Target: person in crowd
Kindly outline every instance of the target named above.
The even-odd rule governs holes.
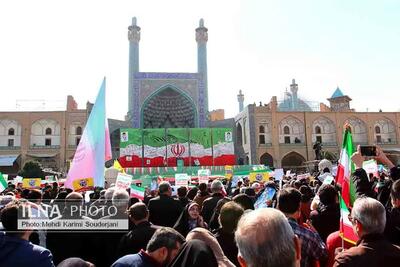
[[[100,261],[105,266],[109,266],[118,258],[117,253],[118,244],[121,239],[128,230],[128,229],[113,231],[109,230],[96,235],[97,254],[98,262]],[[120,189],[115,189],[113,193],[111,200],[112,206],[116,208],[116,213],[107,215],[101,218],[101,220],[124,220],[128,222],[128,216],[127,212],[129,201],[129,195],[126,190]],[[103,240],[107,240],[107,242],[103,242]],[[105,211],[109,210],[107,207]],[[115,211],[113,208],[113,212]]]
[[[374,184],[370,181],[366,172],[363,168],[363,163],[365,160],[364,156],[362,156],[361,151],[360,145],[357,146],[357,151],[351,156],[351,160],[352,160],[356,168],[356,169],[352,174],[351,179],[354,185],[355,189],[356,198],[365,197],[369,197],[374,198],[376,195],[374,190],[373,189]]]
[[[204,221],[201,215],[200,214],[200,210],[199,206],[196,202],[192,202],[192,203],[185,207],[177,221],[174,226],[175,231],[176,230],[184,236],[185,236],[193,229],[197,227],[209,228],[208,227],[207,225]]]
[[[146,187],[145,192],[145,196],[143,202],[148,206],[149,201],[157,196],[157,190],[150,190],[150,188]]]
[[[173,260],[169,266],[170,267],[176,267],[189,266],[198,267],[202,266],[211,267],[217,267],[219,266],[216,258],[212,250],[204,241],[196,239],[192,239],[184,243],[180,250],[178,254]]]
[[[390,170],[390,172],[389,179],[385,180],[382,181],[383,184],[381,184],[377,194],[377,200],[381,202],[385,207],[386,209],[390,209],[392,204],[391,199],[391,192],[392,184],[396,181],[400,179],[400,168],[396,166],[390,161],[386,155],[378,145],[377,148],[377,155],[376,160],[387,166]]]
[[[385,231],[385,236],[394,244],[400,246],[400,180],[396,180],[392,185],[391,194],[391,200],[392,208],[390,208],[387,212],[387,219]]]
[[[301,255],[300,248],[300,241],[294,233],[286,218],[279,210],[273,209],[258,209],[244,214],[239,221],[235,234],[235,238],[238,248],[238,260],[241,267],[255,267],[259,266],[278,267],[282,266],[289,267],[299,267]]]
[[[36,189],[32,189],[28,194],[28,198],[31,203],[32,203],[31,208],[32,216],[46,220],[48,218],[47,214],[51,213],[50,212],[51,207],[49,205],[42,203],[42,193],[40,190]],[[35,244],[39,245],[43,247],[46,247],[46,231],[41,229],[41,230],[34,231],[30,237],[30,241]]]
[[[317,209],[311,212],[310,217],[311,223],[315,228],[324,242],[330,234],[338,230],[340,226],[340,209],[338,201],[338,194],[334,186],[328,184],[324,184],[318,189],[318,194],[320,201]]]
[[[53,254],[53,259],[55,264],[59,263],[63,260],[70,257],[79,257],[95,263],[96,247],[95,240],[92,233],[88,233],[84,231],[72,231],[66,228],[67,229],[59,230],[56,232],[47,232],[47,248],[51,250]],[[56,222],[59,220],[74,220],[93,221],[89,217],[85,216],[82,211],[83,205],[83,196],[77,192],[72,192],[67,195],[64,202],[65,207],[61,215],[51,220],[51,222]]]
[[[254,203],[253,201],[248,195],[244,194],[238,194],[232,198],[233,201],[242,206],[242,207],[245,211],[249,211],[254,210]]]
[[[66,259],[61,262],[56,266],[59,267],[94,267],[96,266],[92,263],[84,260],[80,258],[75,257],[71,257],[71,258]]]
[[[148,221],[149,217],[149,212],[146,205],[143,203],[139,202],[132,205],[129,209],[129,219],[133,222],[134,226],[133,230],[123,236],[120,241],[117,250],[117,257],[121,257],[129,254],[138,253],[141,249],[145,249],[149,241],[153,235],[156,230],[161,228],[152,224]]]
[[[300,224],[305,223],[309,220],[311,211],[311,203],[314,195],[312,189],[307,185],[302,185],[299,190],[301,193],[302,194],[301,199],[301,215],[299,221]]]
[[[198,187],[199,190],[198,190],[197,194],[193,200],[195,202],[202,208],[204,200],[208,198],[210,195],[208,191],[207,184],[205,183],[200,183]]]
[[[356,267],[366,266],[370,267],[381,266],[390,267],[399,266],[400,258],[400,247],[394,245],[385,239],[383,234],[385,229],[386,219],[385,208],[380,202],[372,198],[366,197],[358,198],[354,203],[349,219],[352,223],[353,229],[359,238],[359,240],[356,247],[353,247],[340,253],[336,256],[334,266],[338,267],[345,266],[352,266]]]
[[[193,187],[188,191],[187,196],[190,201],[193,201],[195,197],[196,196],[199,189],[197,188],[199,187]]]
[[[313,266],[318,261],[322,263],[327,259],[327,252],[326,247],[322,239],[317,233],[310,229],[302,226],[297,223],[297,221],[300,217],[300,211],[301,193],[297,189],[293,188],[281,189],[278,195],[278,209],[285,214],[288,219],[289,223],[292,228],[294,232],[300,239],[302,243],[301,250],[301,267]]]
[[[221,227],[214,232],[214,234],[225,255],[227,256],[229,260],[239,267],[239,263],[237,257],[238,251],[234,236],[234,233],[237,227],[238,222],[245,210],[238,204],[232,201],[229,202],[224,204],[221,209],[219,216],[219,222]]]
[[[222,182],[218,180],[214,180],[211,184],[211,189],[212,195],[203,202],[203,205],[201,210],[201,214],[204,220],[208,225],[214,212],[214,210],[217,204],[220,199],[224,198],[223,191],[223,186]]]
[[[128,192],[125,190],[120,190],[115,190],[112,196],[111,202],[113,207],[117,207],[116,214],[108,215],[102,218],[103,219],[109,220],[114,219],[128,219],[127,211],[130,199]]]
[[[226,203],[231,201],[231,199],[227,197],[223,197],[225,198],[220,199],[217,204],[214,210],[214,212],[210,220],[210,222],[208,226],[210,230],[210,231],[214,231],[221,227],[218,219],[219,217],[220,211],[223,205]]]
[[[236,187],[233,191],[232,196],[233,197],[239,194],[240,194],[241,189],[243,185],[243,180],[242,182],[241,180],[237,182],[237,186]]]
[[[185,208],[190,201],[191,203],[191,201],[187,196],[187,188],[184,186],[182,186],[177,189],[177,193],[178,199],[181,204],[182,208]]]
[[[7,204],[1,211],[0,218],[5,232],[0,232],[0,266],[3,267],[14,266],[41,267],[54,266],[51,252],[47,249],[33,244],[29,242],[29,238],[32,232],[31,230],[18,230],[18,214],[22,211],[24,204],[26,209],[28,204],[21,201],[16,200]]]
[[[189,232],[189,233],[186,238],[187,241],[196,240],[200,240],[206,243],[211,249],[217,261],[219,267],[233,267],[235,266],[225,255],[223,251],[215,237],[211,232],[206,229],[202,228],[196,228]]]
[[[150,240],[147,246],[146,251],[142,250],[139,253],[127,255],[119,259],[111,265],[113,267],[129,267],[133,266],[138,267],[152,267],[167,266],[176,256],[181,246],[185,241],[184,237],[172,228],[162,227],[156,231]]]
[[[160,183],[159,188],[159,196],[154,198],[149,201],[148,208],[150,213],[149,218],[150,222],[156,225],[169,227],[173,227],[175,223],[180,215],[182,211],[182,207],[179,201],[171,197],[172,193],[172,189],[169,183],[164,181]]]

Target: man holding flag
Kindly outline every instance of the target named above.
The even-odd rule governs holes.
[[[361,197],[356,200],[350,215],[348,216],[348,220],[351,222],[353,230],[360,239],[356,246],[338,254],[335,259],[334,267],[351,266],[358,267],[362,267],[366,266],[371,267],[390,267],[399,266],[400,260],[400,247],[393,245],[383,237],[386,221],[386,214],[384,206],[378,201],[372,198],[366,197]]]

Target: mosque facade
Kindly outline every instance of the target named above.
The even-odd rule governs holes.
[[[188,128],[205,127],[208,116],[208,99],[207,76],[207,52],[208,30],[204,25],[204,19],[200,20],[199,25],[195,30],[195,39],[197,43],[197,55],[198,71],[195,73],[190,73],[172,72],[168,73],[162,72],[140,72],[139,56],[139,45],[141,33],[141,29],[137,24],[136,18],[132,18],[132,23],[128,28],[129,52],[129,61],[128,106],[129,108],[127,118],[130,127],[135,128]]]

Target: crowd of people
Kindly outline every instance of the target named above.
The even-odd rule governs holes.
[[[329,183],[325,181],[332,171],[332,165],[326,160],[322,160],[314,180],[309,178],[299,179],[295,175],[284,177],[282,182],[271,180],[265,184],[244,179],[232,187],[231,181],[214,180],[192,188],[180,187],[174,197],[171,185],[167,182],[160,182],[157,192],[146,195],[143,201],[130,197],[129,191],[113,188],[96,190],[88,196],[59,186],[56,182],[42,189],[24,190],[11,185],[0,196],[1,223],[0,227],[0,266],[111,266],[115,267],[132,266],[255,266],[291,267],[338,266],[400,266],[400,168],[393,165],[380,149],[376,159],[388,167],[388,173],[380,172],[379,177],[369,176],[362,168],[363,157],[359,150],[351,157],[356,167],[351,177],[356,197],[348,218],[358,239],[357,244],[353,244],[340,234],[341,216],[339,201],[340,186],[333,181]],[[62,213],[49,219],[72,219],[69,215],[73,205],[89,205],[101,208],[111,203],[118,209],[114,215],[80,214],[73,219],[89,220],[124,219],[129,221],[128,229],[116,231],[73,231],[66,229],[55,231],[29,229],[21,230],[18,225],[20,207],[29,206],[34,217],[47,216],[43,211],[51,209],[56,204]],[[255,208],[257,200],[268,189],[273,189],[273,195],[265,201],[263,208]],[[88,197],[92,200],[88,204],[84,200]]]

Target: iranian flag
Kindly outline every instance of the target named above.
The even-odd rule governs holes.
[[[167,150],[166,148],[167,156],[167,166],[177,166],[177,160],[180,159],[184,161],[184,166],[189,166],[189,134],[188,129],[184,128],[168,128],[167,131]]]
[[[340,226],[340,235],[343,239],[344,240],[352,244],[356,244],[358,240],[358,236],[354,233],[352,225],[348,217],[350,213],[342,197],[340,195],[340,209],[341,213]]]
[[[142,129],[120,129],[120,156],[119,160],[118,160],[122,167],[126,168],[129,167],[142,167]]]
[[[4,191],[8,186],[8,184],[5,178],[4,177],[0,171],[0,193]]]
[[[211,132],[210,128],[193,128],[190,132],[190,160],[192,166],[213,166],[212,146],[211,137]]]
[[[216,166],[235,165],[235,159],[233,139],[232,130],[231,128],[212,128],[213,151],[214,165]]]
[[[145,192],[145,188],[134,185],[131,185],[130,190],[130,197],[134,197],[139,199],[143,201],[144,200]]]
[[[351,180],[351,175],[354,170],[354,165],[351,160],[351,156],[355,151],[353,144],[351,130],[349,126],[345,126],[345,130],[343,139],[343,143],[339,162],[337,171],[336,182],[341,185],[342,189],[342,196],[345,203],[348,207],[352,207],[355,200],[355,189],[353,184]]]

